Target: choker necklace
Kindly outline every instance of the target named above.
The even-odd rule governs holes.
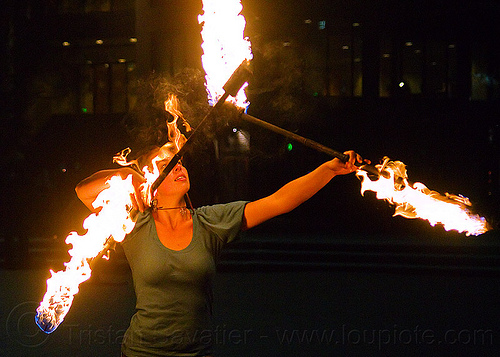
[[[187,209],[187,207],[185,206],[181,206],[177,207],[157,207],[154,209],[159,210],[172,210],[179,209],[182,213],[182,211],[186,211]]]
[[[187,206],[168,207],[162,207],[157,205],[157,199],[153,199],[155,200],[152,200],[151,209],[152,207],[153,211],[164,210],[179,210],[182,216],[184,217],[188,212]]]
[[[174,210],[178,209],[179,210],[182,217],[185,217],[188,211],[186,206],[181,206],[177,207],[157,207],[156,210]]]

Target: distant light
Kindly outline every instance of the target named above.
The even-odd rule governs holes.
[[[314,92],[313,95],[314,97],[318,97],[319,95],[319,93],[318,92]]]
[[[361,62],[361,58],[358,57],[354,59],[355,64],[356,63],[360,63]]]
[[[67,47],[71,45],[70,42],[65,41],[61,44],[65,47]]]
[[[323,20],[318,22],[318,26],[319,30],[324,30],[326,27],[326,22],[327,21]]]
[[[67,170],[66,168],[62,168],[61,170],[64,174],[65,172],[66,174]]]
[[[118,59],[118,62],[121,63],[125,63],[126,61],[126,59],[122,58]]]
[[[411,41],[407,41],[405,44],[405,46],[409,47],[413,46],[413,43]]]
[[[384,58],[390,58],[391,55],[389,53],[385,53],[381,56]]]
[[[360,23],[359,22],[355,22],[351,25],[354,27],[359,27],[360,25]]]
[[[85,107],[82,107],[81,109],[82,113],[87,113],[88,111],[89,110]]]
[[[312,22],[312,20],[311,19],[308,19],[304,20],[304,23],[309,24],[313,23]]]
[[[436,66],[438,64],[436,63],[438,62],[435,61],[431,62],[432,67],[433,66]]]
[[[347,45],[343,45],[342,48],[344,50],[349,50],[350,47]]]
[[[129,40],[129,42],[134,43],[136,43],[138,41],[137,38],[133,37],[132,36]]]
[[[404,82],[400,82],[399,85],[400,88],[403,88],[405,84]]]
[[[454,49],[455,48],[455,44],[449,44],[448,47],[450,49]]]
[[[420,54],[422,51],[419,49],[418,49],[413,52],[416,54]]]
[[[283,41],[283,47],[290,47],[291,43],[289,41],[285,41],[284,43]]]
[[[94,42],[98,45],[102,45],[103,44],[103,40],[99,39]]]
[[[235,126],[232,130],[233,133],[237,133],[238,131],[238,130]]]
[[[288,143],[287,146],[287,151],[292,151],[293,147],[292,143]]]

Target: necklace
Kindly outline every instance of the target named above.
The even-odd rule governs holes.
[[[184,217],[187,213],[188,211],[186,206],[179,206],[177,207],[155,207],[155,210],[179,210],[182,217]]]
[[[187,206],[167,207],[162,207],[157,205],[158,203],[157,199],[153,199],[151,203],[151,208],[152,206],[153,211],[162,210],[174,210],[178,209],[180,212],[182,217],[184,217],[188,212]]]
[[[184,206],[180,206],[176,207],[156,207],[157,210],[166,210],[181,209],[185,209],[188,207]]]

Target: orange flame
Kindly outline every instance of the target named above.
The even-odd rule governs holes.
[[[108,180],[109,186],[99,194],[93,203],[94,208],[102,207],[99,212],[89,215],[84,221],[83,226],[87,231],[83,237],[72,231],[66,238],[66,244],[72,244],[72,249],[68,250],[71,257],[70,262],[64,263],[66,269],[56,272],[50,270],[51,276],[47,281],[47,290],[42,301],[37,309],[35,320],[39,327],[47,333],[53,332],[64,319],[70,308],[75,294],[79,291],[79,284],[89,279],[91,274],[90,260],[98,255],[104,247],[110,236],[117,242],[122,241],[126,234],[132,230],[136,223],[129,217],[132,206],[130,195],[133,191],[132,178],[130,174],[125,180],[118,176],[113,176]]]
[[[71,244],[72,248],[68,251],[71,257],[69,262],[64,263],[66,269],[56,272],[50,270],[51,276],[47,281],[47,290],[42,301],[36,311],[35,323],[46,333],[51,333],[62,323],[72,304],[74,297],[79,292],[79,285],[91,277],[91,269],[90,262],[99,255],[110,239],[120,243],[135,226],[135,222],[132,218],[132,204],[130,196],[134,191],[131,174],[125,180],[117,175],[112,177],[107,181],[108,187],[99,193],[92,205],[99,212],[90,214],[82,223],[87,232],[81,236],[72,231],[66,238],[66,244]],[[152,164],[141,169],[146,180],[141,187],[141,191],[144,202],[151,202],[150,191],[151,186],[160,174],[156,162],[172,156],[184,145],[186,139],[177,127],[177,119],[182,118],[187,131],[191,130],[189,124],[185,121],[179,109],[179,104],[176,96],[169,96],[164,108],[174,116],[173,122],[167,122],[169,141],[161,147],[156,155],[152,160]],[[137,165],[137,161],[127,161],[127,155],[132,151],[128,148],[115,156],[114,161],[123,166]]]
[[[446,231],[455,230],[461,233],[465,232],[467,236],[472,235],[478,235],[488,231],[488,224],[484,218],[471,213],[467,207],[471,206],[469,199],[465,197],[447,194],[443,195],[429,189],[423,184],[418,182],[413,184],[409,183],[405,165],[401,162],[386,159],[384,163],[376,166],[380,171],[385,171],[389,174],[388,178],[381,176],[376,180],[372,181],[368,176],[367,172],[361,169],[356,172],[361,181],[361,194],[368,190],[376,193],[376,197],[387,201],[395,206],[395,216],[400,215],[406,218],[419,218],[427,220],[433,226],[440,223]]]
[[[250,41],[244,35],[244,31],[246,23],[244,16],[241,15],[242,7],[240,0],[203,0],[203,9],[204,13],[197,18],[203,27],[201,33],[203,41],[202,47],[203,51],[202,60],[202,64],[206,74],[205,78],[209,102],[213,106],[224,93],[223,86],[238,67],[243,61],[252,59],[251,46]],[[244,90],[248,84],[246,82],[238,93],[236,97],[227,99],[241,108],[245,108],[249,105]]]

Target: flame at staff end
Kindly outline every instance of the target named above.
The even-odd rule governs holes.
[[[361,195],[366,191],[372,191],[376,193],[377,199],[383,199],[395,206],[394,216],[400,215],[406,218],[419,218],[427,220],[432,225],[441,224],[446,231],[455,230],[461,233],[465,232],[466,236],[483,234],[489,230],[489,225],[485,218],[472,214],[468,208],[472,205],[467,197],[448,194],[442,195],[436,191],[432,191],[423,184],[418,182],[411,184],[408,179],[405,164],[399,161],[390,161],[386,158],[383,164],[375,165],[379,170],[389,173],[389,177],[380,176],[377,180],[372,180],[367,172],[361,169],[356,172],[357,177],[361,180]]]
[[[203,41],[202,47],[203,51],[202,60],[202,64],[206,74],[205,78],[209,104],[213,106],[224,93],[223,86],[233,73],[244,60],[251,60],[253,57],[251,50],[251,45],[249,39],[244,37],[244,33],[246,22],[244,17],[241,13],[243,8],[241,4],[240,0],[203,0],[203,9],[204,13],[198,17],[199,23],[203,26],[201,34]],[[235,97],[228,99],[237,106],[241,108],[245,108],[249,106],[244,90],[248,84],[246,82]]]
[[[129,214],[132,207],[130,195],[133,191],[132,180],[130,175],[125,179],[115,175],[107,181],[109,187],[101,191],[93,203],[94,208],[102,207],[98,213],[93,213],[86,218],[82,226],[88,231],[82,237],[75,232],[71,232],[66,239],[66,243],[72,245],[72,249],[67,252],[72,256],[69,262],[64,263],[66,269],[56,272],[50,270],[51,276],[47,281],[47,290],[42,301],[36,311],[35,320],[40,329],[48,334],[53,332],[63,321],[72,304],[74,297],[79,292],[79,285],[90,278],[91,274],[90,260],[98,255],[107,241],[111,237],[118,242],[122,241],[126,234],[130,232],[135,225]]]

